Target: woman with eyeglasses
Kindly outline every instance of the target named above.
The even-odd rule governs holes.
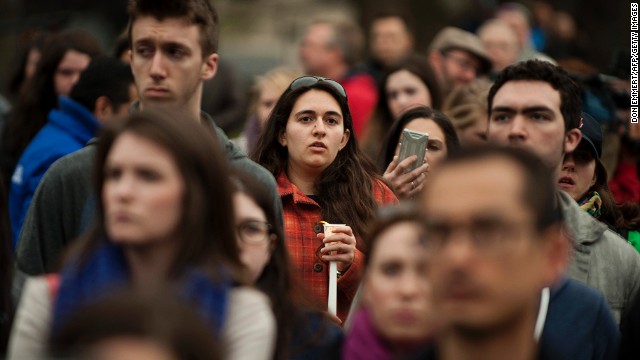
[[[310,289],[310,296],[319,304],[327,304],[329,277],[329,261],[335,261],[338,273],[337,288],[337,316],[344,321],[360,280],[360,274],[364,259],[362,238],[367,223],[371,220],[378,205],[397,202],[395,195],[377,176],[375,168],[359,150],[353,133],[353,124],[347,101],[347,96],[342,86],[333,80],[309,76],[294,80],[278,101],[271,114],[252,158],[275,175],[284,210],[284,222],[288,248],[302,280]],[[325,239],[321,221],[347,225],[336,228],[334,234]]]
[[[325,359],[330,357],[327,351],[336,343],[342,339],[342,331],[325,316],[323,312],[312,310],[310,304],[303,302],[304,286],[293,271],[291,261],[286,247],[283,227],[276,219],[271,200],[264,186],[245,172],[236,171],[232,177],[235,220],[241,262],[249,269],[252,282],[269,297],[277,325],[277,334],[276,347],[273,359]]]
[[[74,245],[57,276],[35,278],[27,283],[17,314],[10,343],[9,358],[24,359],[41,359],[48,334],[57,331],[77,309],[97,301],[119,289],[131,289],[152,292],[170,285],[176,298],[185,301],[198,311],[225,346],[227,359],[271,359],[275,336],[275,323],[267,298],[258,291],[242,286],[247,283],[246,271],[240,262],[235,234],[232,197],[227,165],[213,131],[203,131],[202,125],[193,119],[175,120],[174,116],[144,111],[130,115],[123,121],[109,123],[99,139],[94,174],[97,186],[97,216],[94,228]]]

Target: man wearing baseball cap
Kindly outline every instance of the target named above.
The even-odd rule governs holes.
[[[492,66],[490,58],[481,40],[474,34],[455,27],[446,27],[436,34],[429,47],[428,60],[433,68],[439,82],[443,94],[447,94],[455,88],[468,83],[473,80],[482,75],[488,73]]]

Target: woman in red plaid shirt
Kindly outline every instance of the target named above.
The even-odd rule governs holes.
[[[379,178],[374,167],[359,150],[354,136],[352,119],[347,103],[347,95],[343,87],[333,80],[310,76],[304,76],[293,81],[278,101],[270,116],[253,155],[254,159],[276,177],[284,211],[284,224],[288,249],[304,284],[308,285],[311,299],[326,307],[328,292],[328,261],[336,261],[338,273],[337,315],[343,322],[346,318],[349,307],[359,284],[364,258],[363,236],[367,223],[371,221],[378,205],[397,202],[395,195]],[[334,234],[324,239],[322,221],[347,225],[334,229]]]

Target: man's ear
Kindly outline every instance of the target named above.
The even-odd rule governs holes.
[[[208,80],[214,77],[217,71],[219,56],[217,53],[212,53],[206,57],[204,62],[202,70],[202,76],[201,76],[203,80]]]
[[[576,128],[575,128],[568,131],[565,136],[564,147],[564,154],[572,152],[576,149],[582,138],[582,134],[580,130]]]
[[[105,96],[101,96],[96,99],[94,106],[93,113],[100,123],[104,123],[113,116],[113,110],[111,102],[109,98]]]

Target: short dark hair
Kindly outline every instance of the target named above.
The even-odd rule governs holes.
[[[556,186],[553,180],[552,171],[534,154],[524,149],[513,147],[502,147],[491,144],[475,146],[463,148],[459,151],[448,156],[439,166],[439,173],[442,173],[443,169],[463,163],[475,162],[490,159],[504,159],[516,165],[521,171],[523,182],[521,187],[523,204],[531,209],[535,217],[534,223],[538,231],[542,231],[562,220],[562,213],[557,204],[556,198],[557,194]]]
[[[129,16],[128,34],[129,40],[132,44],[132,26],[136,19],[141,16],[151,16],[160,21],[169,18],[186,18],[190,24],[197,25],[200,31],[200,37],[199,41],[201,46],[203,58],[213,53],[217,52],[219,31],[218,27],[219,21],[217,12],[209,0],[129,0],[128,10]]]
[[[147,293],[128,291],[119,291],[95,302],[91,302],[74,311],[58,331],[54,331],[49,341],[49,355],[58,358],[85,356],[90,349],[106,340],[125,337],[154,342],[179,359],[222,359],[223,351],[221,341],[216,339],[214,329],[191,306],[176,299],[175,292],[163,288],[160,292]]]
[[[118,36],[113,45],[112,54],[113,58],[119,59],[128,51],[131,49],[130,39],[127,33],[124,32]]]
[[[100,96],[105,96],[109,99],[114,110],[121,105],[131,101],[129,88],[134,82],[130,67],[126,64],[114,58],[104,56],[93,59],[88,67],[81,75],[78,81],[73,87],[69,96],[71,99],[79,103],[91,111],[94,110],[96,101]]]
[[[370,28],[376,21],[384,19],[395,18],[400,20],[404,25],[407,32],[411,36],[413,36],[415,32],[415,21],[414,17],[406,12],[402,12],[392,9],[384,9],[374,14],[370,22]]]
[[[455,129],[450,120],[446,115],[439,111],[425,106],[420,106],[408,110],[391,126],[382,148],[383,152],[380,157],[384,163],[379,163],[379,167],[383,173],[386,168],[393,159],[397,145],[403,130],[408,123],[415,119],[422,118],[429,119],[435,122],[437,126],[441,129],[445,136],[445,144],[447,148],[447,153],[457,151],[460,147],[459,140]]]
[[[564,119],[565,127],[565,132],[579,127],[581,116],[582,99],[580,86],[574,81],[564,69],[545,61],[535,60],[528,60],[530,61],[520,62],[509,66],[498,74],[496,79],[488,94],[488,111],[489,117],[491,116],[493,100],[496,94],[503,85],[510,81],[540,81],[548,83],[551,87],[560,93],[560,109]]]

